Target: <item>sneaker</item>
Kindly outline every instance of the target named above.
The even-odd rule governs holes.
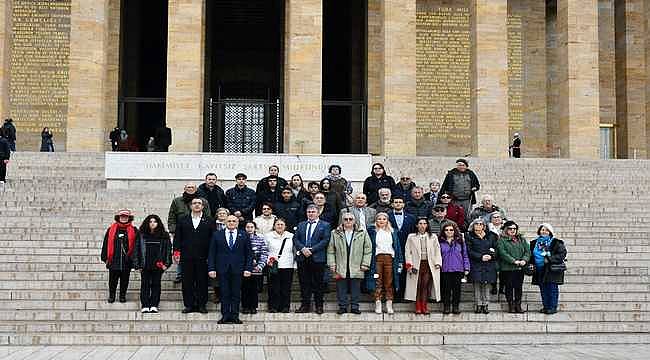
[[[147,313],[152,312],[149,310],[151,309],[147,307],[143,307],[141,310],[141,313]]]
[[[159,312],[158,308],[154,306],[155,307],[150,307],[149,310],[150,313],[157,313]]]

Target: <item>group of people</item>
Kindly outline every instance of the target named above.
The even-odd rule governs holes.
[[[559,290],[565,271],[566,248],[550,224],[540,224],[535,240],[528,243],[515,222],[507,218],[504,210],[495,205],[492,196],[483,195],[481,204],[472,209],[481,183],[465,159],[458,159],[443,181],[431,180],[427,193],[407,176],[401,176],[398,182],[388,175],[381,163],[374,164],[361,192],[353,194],[351,183],[341,176],[341,167],[333,164],[321,182],[309,182],[306,187],[298,173],[288,181],[280,177],[278,166],[269,166],[269,175],[259,181],[255,189],[247,187],[247,176],[241,172],[235,176],[236,185],[224,192],[217,184],[217,174],[208,173],[202,185],[186,184],[182,195],[174,199],[170,207],[167,232],[158,215],[147,215],[139,229],[132,225],[133,215],[128,209],[120,209],[105,236],[101,257],[109,270],[109,302],[115,302],[118,280],[120,284],[119,301],[125,301],[131,268],[142,272],[141,298],[142,312],[158,312],[161,276],[173,263],[178,264],[176,282],[182,283],[184,313],[207,313],[208,289],[211,285],[221,305],[221,323],[240,324],[239,313],[256,313],[261,292],[266,279],[269,312],[289,312],[293,278],[296,272],[300,285],[300,304],[295,313],[324,313],[324,295],[331,280],[335,282],[339,313],[360,313],[359,302],[362,291],[370,294],[375,300],[375,312],[392,314],[394,302],[413,301],[416,314],[428,314],[430,301],[442,301],[444,314],[458,314],[462,283],[473,283],[476,313],[489,313],[490,294],[505,293],[510,313],[521,313],[522,288],[525,274],[532,276],[532,283],[539,285],[543,303],[542,313],[557,313]]]
[[[167,152],[172,143],[172,132],[170,128],[165,126],[162,126],[155,129],[154,135],[147,138],[144,142],[144,146],[142,150],[135,137],[130,135],[125,128],[115,127],[109,134],[109,139],[112,151],[118,151],[137,152],[143,150],[150,152]]]

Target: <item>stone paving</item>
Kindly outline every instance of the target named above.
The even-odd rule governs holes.
[[[343,360],[403,360],[437,359],[441,360],[464,359],[480,360],[495,359],[517,359],[532,358],[537,360],[550,359],[558,360],[569,359],[631,359],[646,360],[650,353],[650,345],[579,345],[533,346],[486,345],[484,346],[290,346],[217,346],[213,347],[195,346],[168,347],[164,346],[127,347],[105,346],[100,347],[56,346],[0,347],[0,360],[40,359],[45,360],[81,359],[86,360],[134,360],[138,359],[151,360],[176,359],[191,360],[223,359],[227,360],[244,359],[263,360],[267,359],[298,360],[326,360],[330,359]]]

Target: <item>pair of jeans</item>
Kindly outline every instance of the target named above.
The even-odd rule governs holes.
[[[292,268],[282,268],[278,270],[277,274],[269,274],[268,281],[268,307],[273,310],[280,311],[288,310],[290,308],[291,286],[292,286],[294,269]]]
[[[157,307],[159,306],[161,290],[161,279],[163,272],[159,270],[143,270],[141,273],[141,285],[140,296],[141,304],[143,308],[148,307]]]
[[[380,254],[376,256],[376,274],[379,276],[376,279],[376,284],[374,297],[375,301],[382,301],[382,292],[385,296],[386,300],[394,300],[393,273],[393,257],[388,254]]]
[[[460,303],[461,287],[461,280],[464,274],[463,272],[441,272],[441,293],[442,301],[444,305],[457,305]]]
[[[358,310],[359,308],[360,288],[362,279],[356,279],[344,278],[336,281],[337,297],[339,308],[343,309],[347,309],[349,303],[352,310]],[[350,296],[348,302],[348,292]]]
[[[554,283],[545,282],[539,284],[544,309],[551,310],[557,310],[558,303],[559,297],[559,289],[558,284]]]
[[[523,271],[501,271],[500,274],[502,278],[501,280],[505,285],[505,295],[508,303],[520,303],[522,298],[522,288],[524,277]]]
[[[476,306],[487,306],[489,301],[489,295],[490,285],[491,284],[487,283],[473,282],[474,292],[474,298]]]

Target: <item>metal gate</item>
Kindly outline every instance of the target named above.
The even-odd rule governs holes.
[[[282,151],[282,134],[281,103],[278,98],[274,101],[251,99],[224,99],[218,100],[210,98],[208,105],[208,117],[206,127],[208,133],[207,140],[207,152],[243,153],[277,153]]]

